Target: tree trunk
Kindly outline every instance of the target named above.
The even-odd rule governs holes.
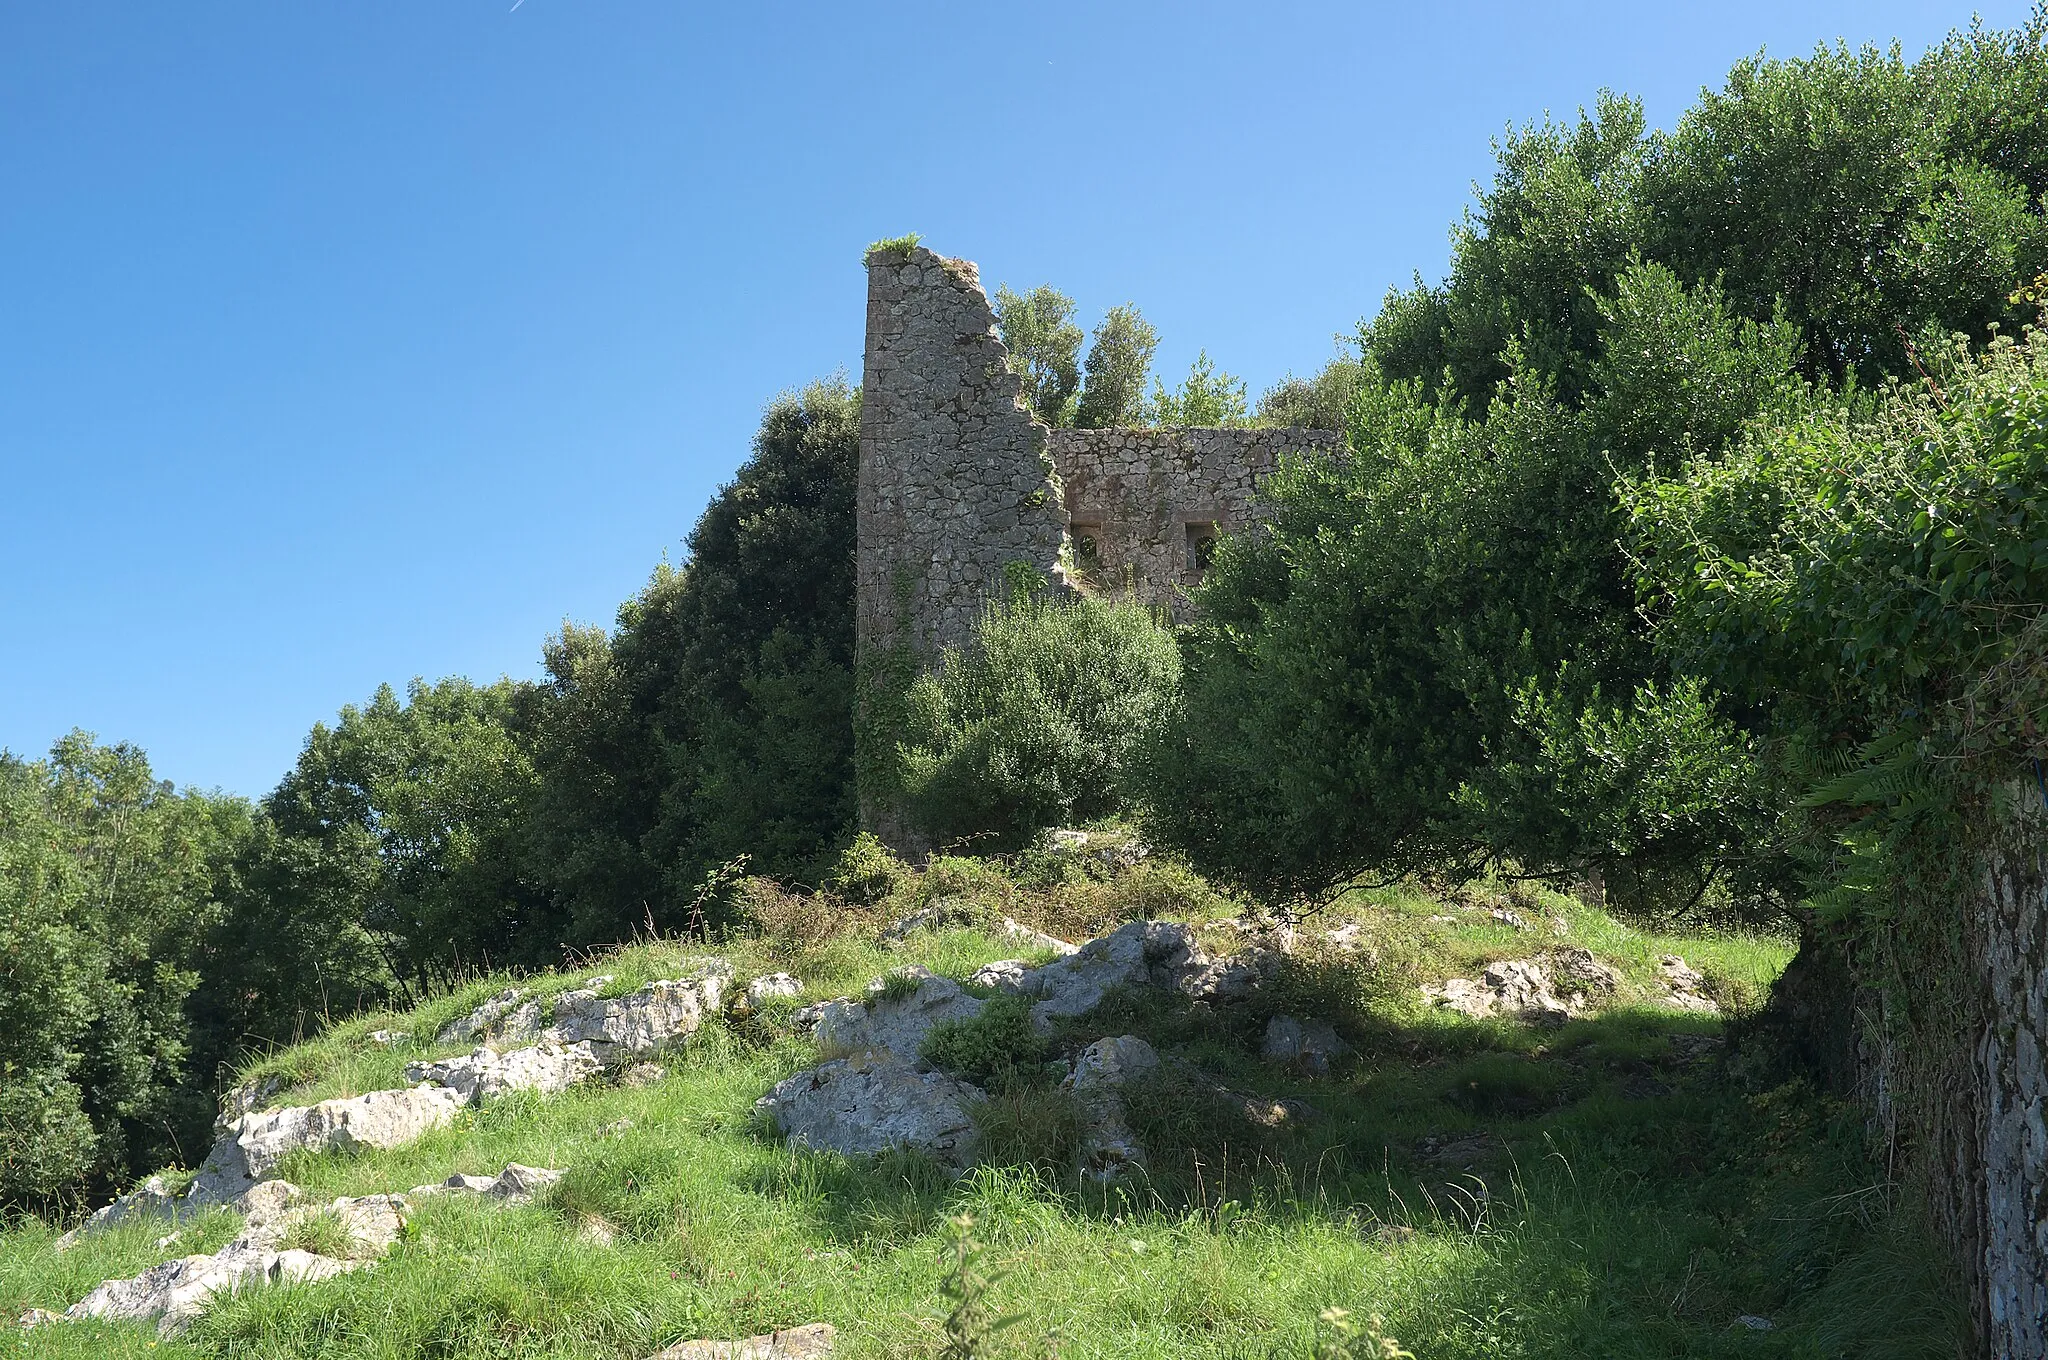
[[[1973,1263],[1982,1276],[1975,1303],[1984,1352],[2001,1360],[2048,1357],[2048,868],[2045,864],[2041,793],[2029,784],[2018,804],[2025,811],[2006,824],[1985,857],[1973,923],[1986,1011],[1977,1049],[1981,1167],[1974,1184],[1981,1255]]]

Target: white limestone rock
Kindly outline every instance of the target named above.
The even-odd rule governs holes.
[[[1094,1010],[1117,988],[1148,986],[1175,987],[1206,969],[1210,962],[1187,924],[1168,921],[1134,921],[1083,946],[1074,953],[1030,972],[1022,981],[1018,994],[1036,999],[1031,1014],[1035,1026],[1047,1031],[1057,1019],[1082,1016]]]
[[[358,1268],[362,1262],[339,1260],[298,1250],[281,1251],[237,1243],[211,1255],[191,1255],[154,1266],[132,1278],[108,1280],[66,1311],[67,1319],[156,1323],[159,1335],[172,1336],[191,1324],[214,1295],[272,1283],[320,1281]]]
[[[752,1337],[739,1341],[695,1340],[677,1343],[655,1354],[648,1360],[821,1360],[831,1354],[836,1342],[836,1330],[831,1324],[817,1323]]]
[[[976,970],[968,979],[974,985],[991,988],[1009,995],[1021,994],[1025,987],[1028,976],[1035,971],[1034,967],[1022,959],[1008,959],[989,963]]]
[[[251,1181],[267,1180],[283,1157],[298,1150],[324,1151],[362,1148],[383,1149],[398,1147],[450,1122],[465,1101],[457,1093],[437,1087],[416,1087],[411,1089],[378,1091],[360,1096],[242,1116],[234,1130],[233,1145],[241,1153],[242,1169]]]
[[[986,1003],[964,991],[957,982],[931,975],[928,970],[916,966],[898,971],[901,977],[917,979],[914,991],[890,998],[891,982],[882,978],[870,983],[864,1001],[836,1001],[825,1006],[812,1033],[821,1058],[829,1059],[881,1053],[908,1065],[917,1063],[926,1036],[939,1022],[972,1020]]]
[[[542,1029],[543,1007],[538,1000],[528,999],[524,989],[511,988],[485,1001],[467,1015],[452,1022],[437,1033],[435,1042],[443,1045],[492,1039],[502,1044],[514,1044],[537,1038]]]
[[[153,1175],[131,1190],[96,1211],[81,1224],[60,1236],[53,1245],[55,1252],[67,1250],[82,1238],[127,1221],[146,1218],[170,1220],[177,1216],[178,1200],[161,1176]]]
[[[260,1109],[289,1084],[284,1074],[274,1073],[240,1083],[224,1094],[215,1121],[214,1132],[217,1139],[222,1136],[244,1115]]]
[[[805,985],[794,976],[784,971],[755,978],[748,983],[744,993],[747,1002],[755,1007],[772,998],[790,998],[802,995]]]
[[[1082,1174],[1101,1183],[1117,1179],[1127,1168],[1144,1164],[1144,1150],[1127,1124],[1122,1094],[1129,1081],[1158,1074],[1161,1063],[1157,1052],[1143,1039],[1129,1035],[1098,1040],[1083,1051],[1062,1087],[1072,1098],[1080,1117]]]
[[[1504,1017],[1535,1024],[1556,1025],[1589,1011],[1614,992],[1620,980],[1613,970],[1582,947],[1557,951],[1547,961],[1539,959],[1499,961],[1489,964],[1477,979],[1453,978],[1440,985],[1427,985],[1421,990],[1435,1003],[1475,1018]]]
[[[458,1095],[462,1102],[480,1104],[515,1091],[532,1091],[544,1094],[556,1094],[603,1071],[603,1065],[589,1044],[564,1045],[547,1039],[539,1044],[501,1054],[482,1046],[469,1054],[447,1059],[408,1064],[405,1072],[409,1082],[431,1082]]]
[[[586,1044],[601,1064],[627,1056],[642,1056],[697,1031],[706,1017],[717,1014],[732,968],[724,959],[704,959],[702,975],[692,979],[656,981],[626,996],[601,1000],[593,987],[562,993],[554,1001],[553,1021],[544,1037],[564,1046]]]
[[[1262,1057],[1269,1062],[1292,1066],[1309,1075],[1319,1077],[1328,1075],[1334,1060],[1352,1051],[1328,1022],[1319,1020],[1304,1021],[1292,1016],[1274,1016],[1268,1023],[1262,1046]]]
[[[819,1022],[827,1011],[837,1005],[848,1002],[850,998],[841,997],[828,1001],[822,1001],[799,1008],[790,1015],[791,1030],[799,1036],[808,1037],[813,1035]]]
[[[986,1096],[979,1088],[942,1073],[916,1071],[901,1061],[886,1059],[838,1059],[785,1079],[756,1103],[756,1113],[794,1145],[859,1157],[899,1147],[925,1152],[959,1171],[973,1162],[977,1138],[969,1110]]]
[[[1012,944],[1051,953],[1062,957],[1078,953],[1078,946],[1020,923],[1006,915],[995,933]]]
[[[525,1204],[542,1195],[562,1179],[566,1172],[556,1169],[531,1167],[510,1162],[498,1176],[479,1176],[457,1173],[438,1183],[414,1187],[407,1195],[418,1198],[451,1193],[472,1194],[509,1204]]]
[[[1662,1002],[1664,1006],[1677,1010],[1704,1013],[1718,1013],[1719,1005],[1707,992],[1708,984],[1704,976],[1690,966],[1681,956],[1668,954],[1660,957],[1659,964],[1660,975],[1667,990]]]

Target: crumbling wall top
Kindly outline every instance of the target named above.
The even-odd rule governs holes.
[[[1058,580],[1066,521],[1046,444],[1047,429],[1027,413],[974,265],[913,246],[878,249],[868,259],[868,307],[857,506],[857,635],[862,649],[906,643],[924,657],[967,641],[985,603],[1002,595],[1006,571],[1019,564]]]

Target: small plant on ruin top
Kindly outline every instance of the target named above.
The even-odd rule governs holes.
[[[900,236],[880,239],[870,244],[864,254],[864,261],[873,262],[878,255],[907,260],[913,248],[919,244],[922,235],[913,232]]]

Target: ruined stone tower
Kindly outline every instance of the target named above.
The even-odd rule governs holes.
[[[924,659],[966,642],[985,603],[1004,594],[1006,574],[1025,566],[1060,586],[1104,593],[1129,593],[1173,613],[1206,566],[1209,543],[1250,521],[1254,486],[1284,451],[1339,447],[1335,432],[1298,429],[1049,429],[1027,412],[974,264],[912,246],[877,250],[870,258],[857,511],[857,637],[862,652],[904,644]]]
[[[1254,485],[1285,451],[1338,447],[1337,433],[1296,429],[1050,429],[1027,412],[974,264],[912,246],[879,248],[870,254],[857,499],[856,640],[864,671],[885,655],[928,667],[945,648],[967,644],[985,604],[1004,597],[1013,573],[1031,572],[1058,589],[1132,595],[1169,612],[1180,613],[1216,538],[1250,522]],[[891,841],[913,841],[864,796],[862,820]]]

